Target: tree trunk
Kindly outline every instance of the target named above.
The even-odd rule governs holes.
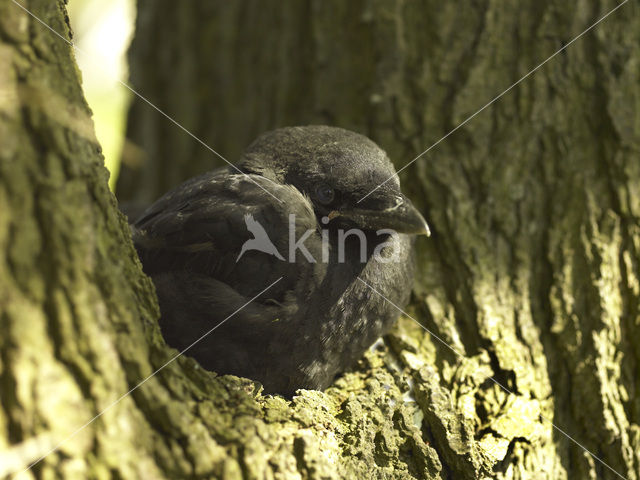
[[[420,265],[413,304],[416,318],[467,358],[461,358],[405,318],[390,337],[391,357],[401,360],[392,385],[405,392],[410,379],[416,404],[404,402],[410,417],[425,416],[418,424],[420,438],[438,453],[433,473],[469,479],[486,470],[497,477],[562,478],[609,478],[617,475],[579,446],[578,442],[623,476],[636,479],[640,473],[640,406],[638,342],[640,335],[638,266],[640,199],[640,124],[638,119],[640,20],[636,3],[628,3],[403,172],[403,186],[428,215],[436,235],[420,244]],[[179,121],[233,162],[243,146],[264,130],[291,124],[326,123],[360,131],[384,146],[399,169],[617,5],[614,1],[570,2],[532,0],[511,5],[485,1],[459,3],[383,1],[231,2],[140,2],[137,32],[131,51],[132,80]],[[140,174],[124,169],[118,192],[123,198],[149,202],[171,185],[221,162],[138,100],[131,109],[129,138],[150,155]],[[398,429],[381,435],[375,423],[364,426],[361,435],[372,439],[375,472],[416,472],[401,449],[382,445],[407,445]],[[491,376],[509,390],[509,394],[490,380]]]
[[[640,184],[638,95],[640,17],[637,4],[630,2],[409,168],[402,179],[405,189],[427,214],[436,234],[420,243],[419,273],[409,314],[464,356],[459,356],[405,316],[385,342],[325,392],[303,391],[292,401],[260,395],[257,383],[207,372],[183,355],[144,381],[177,354],[161,342],[151,284],[140,270],[123,217],[115,209],[70,48],[9,0],[0,2],[0,89],[0,241],[6,251],[0,263],[0,476],[19,472],[55,448],[22,477],[219,478],[620,478],[640,477],[639,311]],[[530,2],[511,5],[480,1],[455,5],[430,2],[141,2],[131,58],[134,87],[231,161],[256,133],[285,124],[328,123],[363,132],[379,142],[400,168],[614,6],[614,2]],[[146,105],[135,103],[130,114],[130,136],[148,156],[142,171],[124,168],[119,186],[123,200],[149,201],[173,183],[213,164],[211,153]],[[69,37],[62,1],[31,0],[28,7],[63,36]],[[74,433],[107,408],[91,425]]]

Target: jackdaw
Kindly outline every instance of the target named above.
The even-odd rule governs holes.
[[[132,226],[133,239],[144,269],[155,285],[161,311],[160,327],[168,344],[196,358],[204,368],[223,374],[232,374],[260,381],[266,392],[292,396],[298,388],[325,389],[339,373],[353,365],[380,336],[386,334],[398,316],[398,309],[408,304],[414,268],[413,234],[430,234],[426,221],[400,189],[398,177],[386,153],[365,136],[328,125],[280,128],[259,137],[246,150],[235,168],[225,168],[190,179],[154,202]]]

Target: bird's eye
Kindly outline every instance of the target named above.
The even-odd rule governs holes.
[[[316,197],[321,204],[328,205],[333,201],[335,197],[335,193],[332,187],[324,183],[322,183],[317,185],[315,189]]]

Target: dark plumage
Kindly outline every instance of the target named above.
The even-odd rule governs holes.
[[[409,235],[377,235],[377,230],[385,228],[410,234],[429,233],[425,220],[402,194],[394,168],[384,152],[367,137],[345,130],[326,126],[288,127],[262,135],[246,150],[237,166],[246,176],[230,168],[207,173],[183,183],[150,206],[132,227],[134,241],[146,273],[154,280],[161,310],[161,329],[168,343],[181,351],[280,277],[284,278],[187,351],[206,368],[222,374],[233,374],[260,380],[267,392],[291,395],[299,388],[324,389],[336,375],[353,364],[377,338],[387,332],[398,315],[397,309],[356,279],[360,277],[400,307],[406,304],[410,294],[413,271],[413,241]],[[315,262],[297,250],[293,263],[289,261],[289,214],[295,214],[295,243],[310,229],[304,244]],[[360,257],[360,241],[354,234],[346,237],[343,263],[338,256],[339,229],[361,228],[367,239],[364,263]],[[394,252],[398,255],[388,264],[373,256],[376,246],[382,246],[383,258]],[[394,177],[359,203],[360,199],[389,177]],[[323,234],[328,246],[328,261],[323,261]],[[264,245],[264,232],[272,244],[259,251],[252,248]]]

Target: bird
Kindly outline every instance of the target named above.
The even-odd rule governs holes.
[[[353,367],[371,345],[390,330],[410,296],[415,268],[414,242],[417,235],[430,235],[429,227],[423,215],[401,191],[398,176],[388,155],[368,137],[352,131],[327,125],[282,127],[263,134],[248,146],[235,165],[207,172],[184,182],[158,199],[131,225],[132,238],[144,271],[154,282],[160,309],[160,328],[167,344],[196,359],[202,367],[218,374],[245,377],[261,383],[265,393],[293,397],[299,389],[324,390],[343,372]]]

